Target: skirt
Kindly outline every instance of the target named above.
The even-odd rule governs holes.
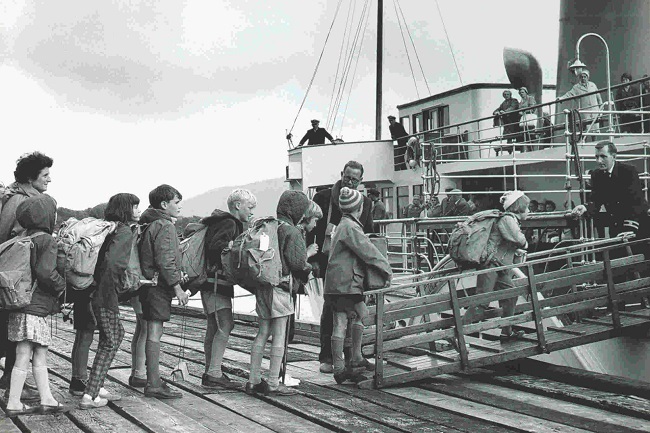
[[[293,298],[289,292],[275,286],[272,290],[256,290],[256,312],[259,318],[268,320],[288,316],[294,314],[294,305]]]
[[[46,321],[45,317],[41,317],[29,314],[17,312],[13,312],[9,314],[8,333],[9,340],[14,342],[29,341],[44,346],[49,346],[51,343],[51,330]]]

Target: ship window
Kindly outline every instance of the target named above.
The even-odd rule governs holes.
[[[449,106],[439,106],[437,107],[424,110],[423,111],[424,130],[428,131],[435,130],[431,132],[426,133],[424,139],[427,141],[433,140],[441,137],[449,133],[449,128],[439,129],[449,125]]]
[[[405,217],[404,213],[404,209],[408,206],[409,202],[409,186],[398,186],[397,189],[397,206],[398,218],[403,218]]]
[[[423,191],[423,186],[421,185],[413,185],[412,189],[413,191],[413,196],[419,195],[420,196],[422,195]]]
[[[405,116],[400,118],[400,122],[403,126],[407,133],[410,131],[410,118],[407,116]]]
[[[393,208],[394,204],[393,199],[393,188],[391,187],[385,187],[387,188],[382,188],[382,200],[388,214],[391,219],[394,214]]]
[[[423,129],[423,116],[422,112],[417,114],[413,115],[413,129],[412,133],[415,134],[413,133],[421,132]]]

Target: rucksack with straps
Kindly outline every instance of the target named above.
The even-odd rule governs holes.
[[[77,290],[87,289],[94,281],[93,277],[100,249],[107,236],[115,231],[116,223],[90,217],[85,218],[81,220],[71,217],[61,225],[57,235],[58,252],[57,257],[57,269],[66,281],[67,287]]]
[[[488,241],[494,225],[502,216],[507,214],[495,209],[479,212],[471,216],[467,220],[458,223],[456,227],[449,236],[448,248],[448,252],[450,256],[459,268],[464,269],[477,268],[487,263],[491,258],[488,249]]]
[[[238,236],[221,254],[222,270],[227,280],[244,288],[254,294],[258,290],[270,289],[279,285],[282,277],[282,264],[279,247],[278,236],[278,227],[284,223],[273,217],[263,217],[255,220],[249,229]]]
[[[140,262],[139,245],[144,231],[148,225],[138,225],[136,224],[131,227],[132,235],[129,260],[125,271],[123,287],[117,287],[117,293],[121,300],[129,298],[135,295],[139,289],[145,282]]]
[[[0,245],[0,309],[7,310],[13,310],[22,308],[30,304],[33,292],[35,290],[36,284],[32,277],[31,262],[31,251],[33,247],[33,239],[38,236],[46,234],[43,232],[37,232],[31,235],[20,235],[9,240]]]
[[[207,226],[201,223],[189,223],[184,230],[185,239],[180,243],[181,263],[181,269],[187,276],[188,280],[182,287],[195,293],[201,285],[208,281],[205,247]]]

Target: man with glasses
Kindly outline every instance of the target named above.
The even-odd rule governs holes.
[[[307,246],[316,241],[319,248],[318,252],[310,261],[314,269],[314,276],[324,278],[327,269],[328,253],[323,251],[323,245],[325,241],[328,226],[334,226],[338,225],[342,217],[338,202],[339,194],[342,187],[347,187],[356,190],[362,181],[364,169],[360,162],[350,161],[345,165],[341,174],[341,179],[336,182],[332,188],[319,191],[313,199],[320,207],[324,216],[319,220],[315,228],[307,236]],[[321,350],[319,355],[320,371],[326,373],[333,373],[332,361],[331,338],[333,327],[333,309],[326,301],[323,307],[320,324],[320,334]],[[364,197],[362,213],[359,219],[365,233],[373,233],[372,202],[368,197]],[[345,348],[346,361],[350,359],[348,353],[350,348]]]

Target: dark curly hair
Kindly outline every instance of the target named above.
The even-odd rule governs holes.
[[[139,205],[140,200],[136,195],[128,193],[118,193],[110,198],[104,213],[104,218],[109,221],[121,222],[127,224],[133,220],[133,206]]]
[[[27,183],[31,180],[36,180],[43,169],[52,167],[53,163],[53,159],[37,151],[22,156],[18,159],[14,175],[16,182],[21,183]]]

